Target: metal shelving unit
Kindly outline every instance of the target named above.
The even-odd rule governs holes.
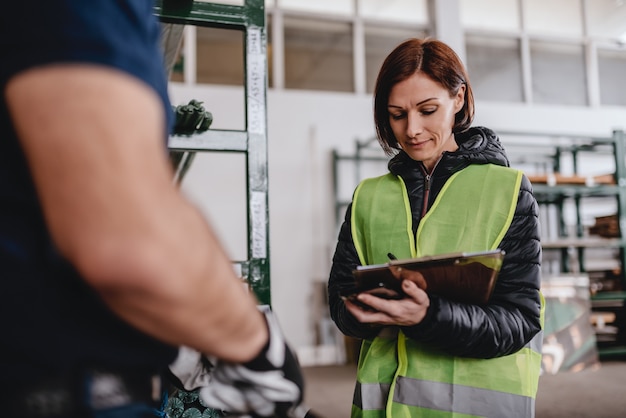
[[[267,40],[264,4],[264,0],[246,0],[242,6],[186,0],[157,0],[155,7],[155,13],[163,23],[181,27],[185,25],[191,25],[243,31],[245,35],[244,63],[245,67],[245,130],[221,130],[211,129],[205,132],[188,136],[170,136],[168,144],[169,150],[184,152],[232,152],[245,154],[247,175],[246,185],[247,189],[248,255],[247,260],[234,262],[240,269],[243,277],[254,292],[261,304],[271,304],[269,265],[269,222],[268,199],[267,120],[266,100],[267,82]]]
[[[547,158],[553,171],[559,172],[565,159],[569,158],[574,177],[578,176],[582,159],[591,154],[605,155],[614,161],[613,184],[595,184],[592,179],[588,184],[549,184],[533,183],[534,194],[540,206],[552,207],[557,216],[557,237],[542,238],[545,259],[547,254],[558,252],[560,259],[560,271],[564,273],[583,273],[612,285],[607,291],[591,283],[591,310],[597,314],[608,313],[615,316],[610,326],[615,334],[609,339],[602,337],[600,328],[596,334],[598,351],[601,358],[626,355],[626,321],[625,312],[626,290],[626,241],[623,234],[626,229],[626,189],[625,136],[623,131],[614,131],[610,137],[602,138],[563,136],[557,145],[544,147],[543,156]],[[616,218],[619,229],[618,236],[604,237],[586,234],[581,213],[585,206],[598,199],[615,199],[617,208]],[[587,266],[586,262],[592,257],[585,257],[589,252],[598,250],[614,253],[615,265],[610,265],[607,259],[602,268]],[[567,225],[564,214],[567,203],[572,204],[575,212],[575,225]]]
[[[355,140],[354,146],[354,153],[350,154],[337,152],[339,151],[333,149],[332,156],[334,204],[336,226],[341,225],[346,208],[351,201],[350,196],[346,193],[351,193],[361,180],[370,175],[365,172],[365,164],[376,165],[380,170],[378,176],[387,172],[386,165],[391,157],[385,156],[375,137],[363,141]],[[346,171],[350,173],[350,181],[344,184],[345,176]]]

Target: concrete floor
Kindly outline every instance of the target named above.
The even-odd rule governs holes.
[[[585,369],[579,372],[565,372],[554,375],[543,375],[540,379],[536,405],[536,418],[626,418],[626,360],[620,361],[603,361],[596,369]],[[355,365],[340,366],[309,367],[304,369],[306,381],[305,401],[320,418],[349,418],[355,374]],[[495,417],[499,418],[515,418],[513,417]]]

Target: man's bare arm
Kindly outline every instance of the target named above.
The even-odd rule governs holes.
[[[165,120],[161,103],[156,94],[139,80],[112,69],[83,65],[60,65],[33,69],[15,76],[9,83],[5,92],[8,106],[31,170],[49,230],[60,251],[101,295],[110,308],[122,318],[152,336],[175,345],[185,345],[230,361],[247,361],[256,355],[267,340],[266,326],[253,298],[235,276],[231,264],[212,231],[195,207],[182,197],[174,184],[164,145]]]

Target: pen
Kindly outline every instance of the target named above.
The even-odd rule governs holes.
[[[390,251],[387,255],[390,260],[397,260],[397,258],[394,254],[393,255]]]

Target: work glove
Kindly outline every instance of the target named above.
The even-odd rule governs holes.
[[[200,388],[199,395],[203,402],[211,408],[226,411],[236,416],[255,417],[301,418],[307,416],[308,409],[302,405],[304,381],[301,369],[295,356],[285,341],[276,318],[268,306],[258,306],[266,320],[269,336],[268,343],[254,359],[246,363],[231,363],[216,359],[209,359],[214,366],[211,371],[209,384]]]
[[[189,135],[196,133],[203,132],[209,129],[213,121],[213,117],[211,113],[205,110],[203,103],[196,100],[191,100],[188,104],[171,107],[175,115],[174,134]]]
[[[210,372],[213,367],[209,360],[198,351],[188,347],[182,346],[179,349],[178,354],[174,362],[169,365],[168,372],[169,381],[177,388],[189,392],[208,385],[210,381]]]

